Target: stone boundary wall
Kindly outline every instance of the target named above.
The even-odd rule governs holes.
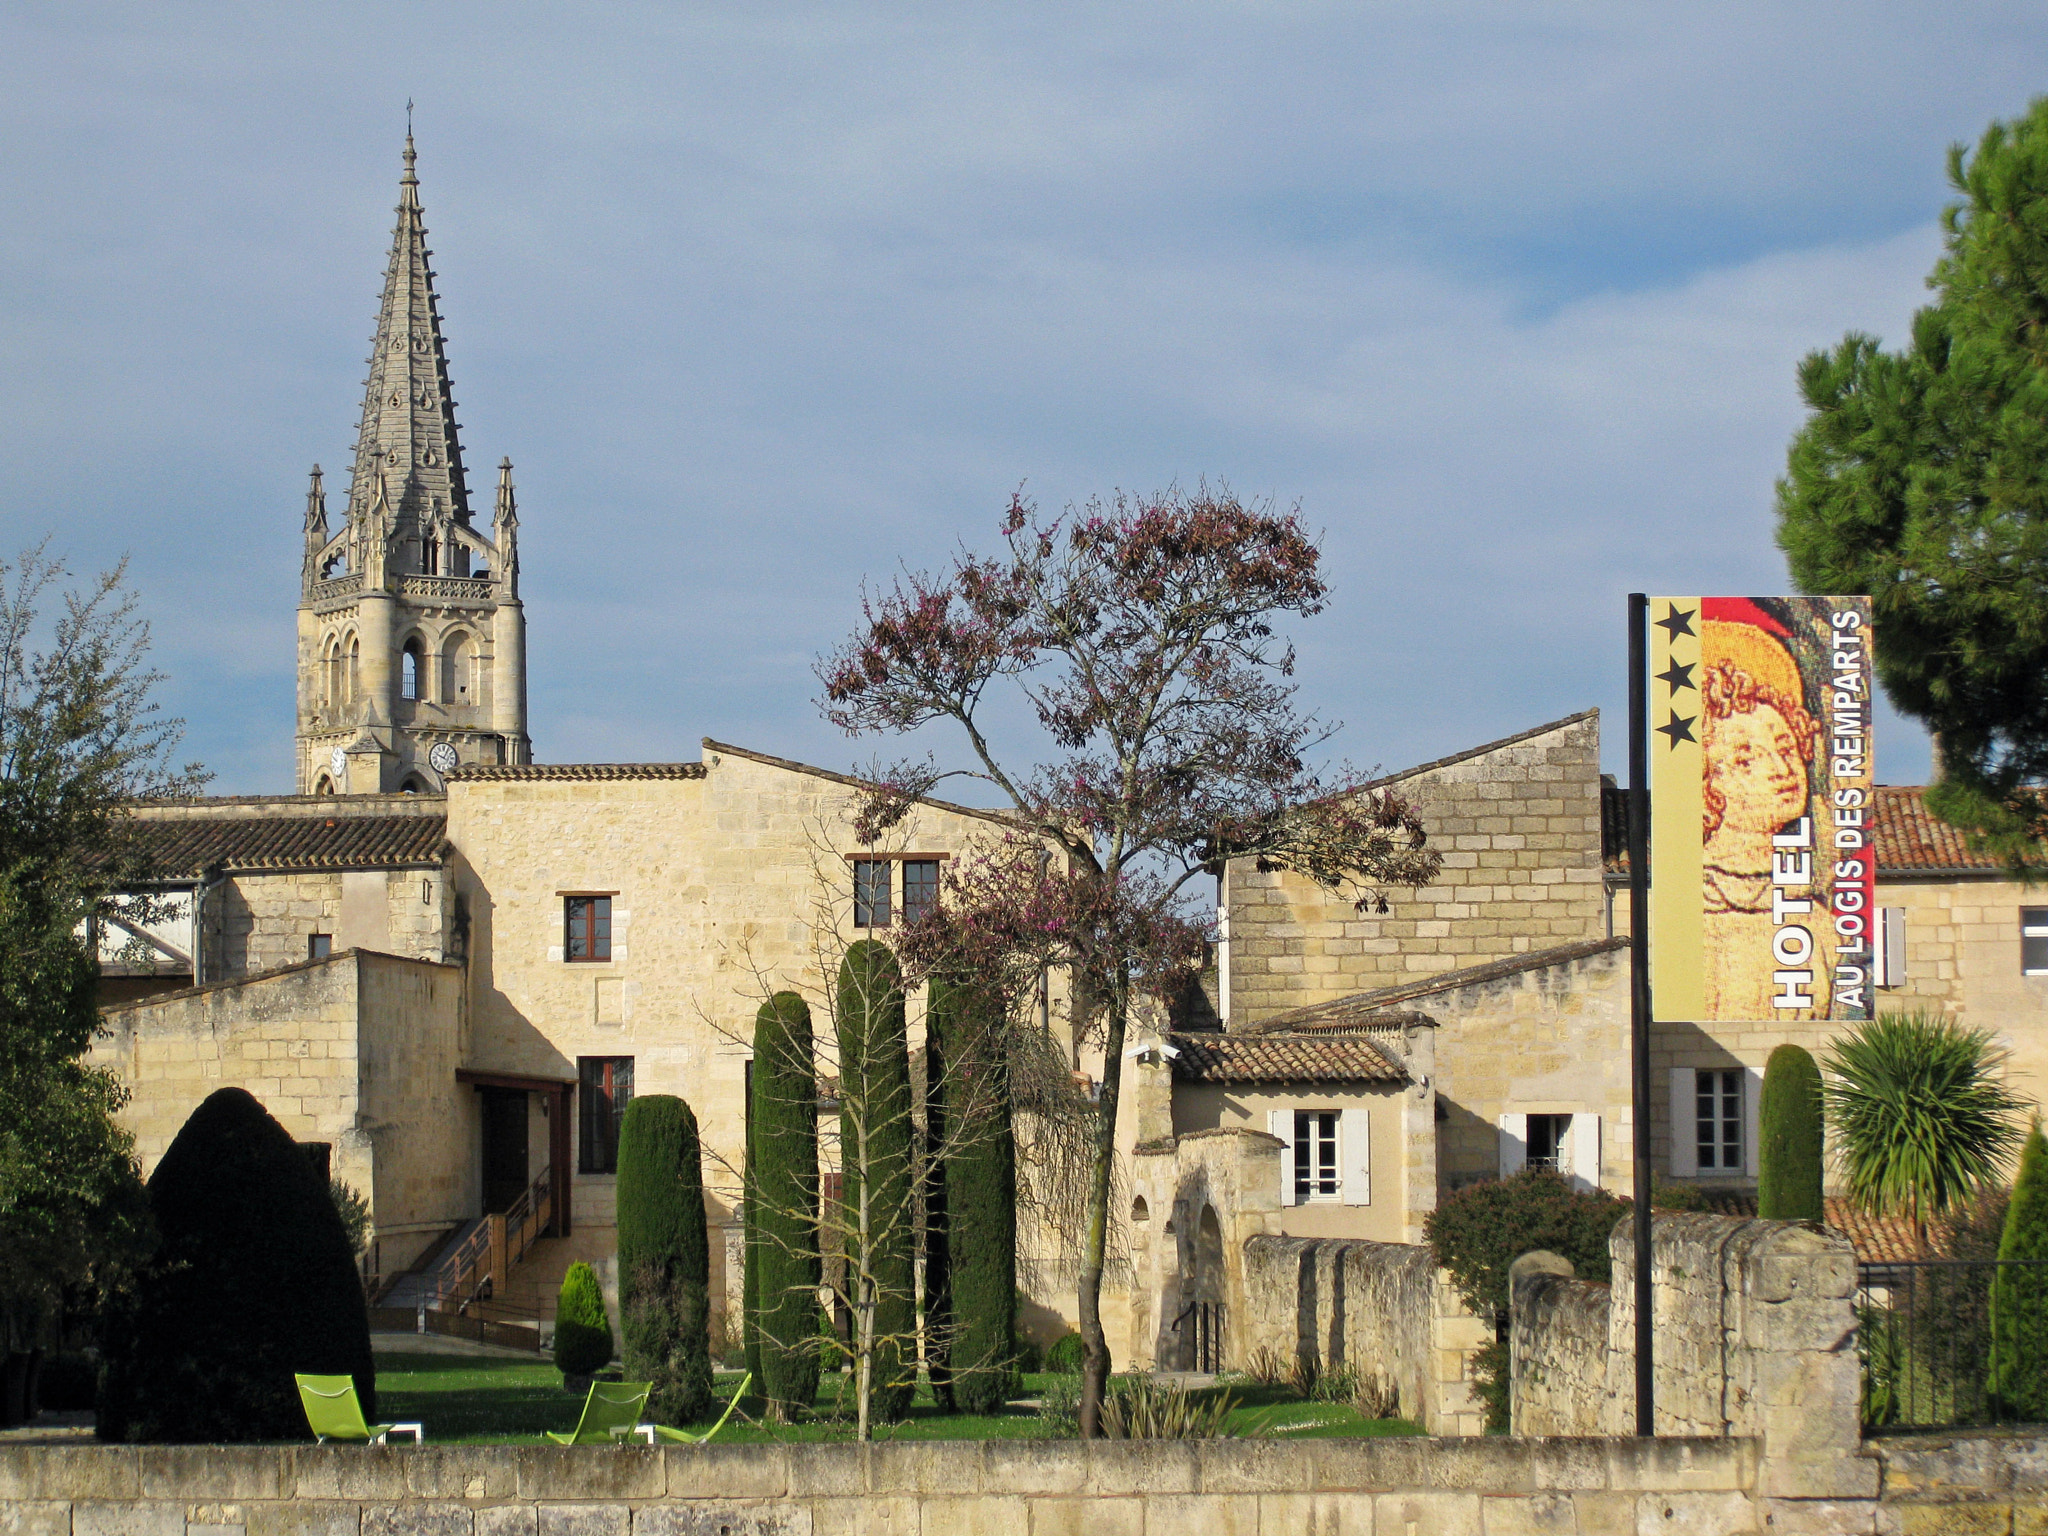
[[[1396,1388],[1401,1412],[1435,1435],[1462,1436],[1483,1434],[1485,1413],[1472,1384],[1470,1358],[1491,1339],[1490,1325],[1467,1310],[1426,1246],[1258,1235],[1244,1247],[1245,1327],[1241,1342],[1245,1352],[1264,1346],[1286,1362],[1311,1361],[1319,1371],[1346,1367],[1378,1375]]]
[[[1519,1435],[1573,1434],[1604,1424],[1608,1414],[1611,1289],[1607,1284],[1576,1280],[1570,1262],[1552,1254],[1534,1253],[1517,1260],[1510,1272],[1511,1314],[1510,1358],[1512,1431]]]
[[[1755,1497],[1757,1446],[1748,1440],[1404,1440],[1147,1442],[924,1442],[889,1445],[677,1447],[0,1447],[0,1529],[12,1536],[829,1536],[848,1531],[911,1536],[1208,1536],[1417,1536],[1549,1531],[1734,1536],[1766,1529]]]
[[[1657,1213],[1653,1225],[1656,1428],[1659,1434],[1760,1437],[1767,1453],[1766,1493],[1799,1498],[1870,1498],[1876,1493],[1876,1465],[1854,1454],[1860,1442],[1859,1366],[1855,1350],[1855,1256],[1848,1238],[1809,1223],[1748,1220],[1693,1213]],[[1540,1433],[1619,1434],[1633,1428],[1634,1320],[1632,1225],[1624,1218],[1611,1234],[1612,1283],[1604,1307],[1565,1273],[1570,1268],[1554,1256],[1526,1255],[1515,1268],[1515,1304],[1525,1312],[1512,1323],[1510,1354],[1517,1363],[1511,1421]]]

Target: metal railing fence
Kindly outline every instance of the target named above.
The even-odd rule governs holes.
[[[2048,1421],[2048,1260],[1920,1260],[1860,1265],[1856,1306],[1864,1424],[1871,1428],[1941,1428]]]

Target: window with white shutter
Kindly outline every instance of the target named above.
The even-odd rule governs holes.
[[[1269,1112],[1269,1131],[1281,1143],[1279,1200],[1283,1207],[1295,1205],[1293,1111],[1276,1109]]]
[[[1576,1113],[1571,1115],[1567,1147],[1560,1165],[1575,1189],[1589,1191],[1601,1188],[1601,1118],[1598,1114]]]
[[[1503,1179],[1522,1171],[1527,1162],[1527,1114],[1510,1113],[1499,1116],[1499,1171]]]
[[[1342,1152],[1342,1202],[1350,1206],[1371,1205],[1370,1111],[1362,1107],[1343,1109],[1340,1133]]]

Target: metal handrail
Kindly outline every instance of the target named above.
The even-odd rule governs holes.
[[[491,1221],[487,1216],[461,1245],[439,1265],[421,1298],[420,1309],[443,1310],[452,1299],[456,1311],[465,1311],[491,1296],[493,1277]],[[508,1264],[520,1262],[553,1219],[552,1167],[545,1167],[505,1213]]]

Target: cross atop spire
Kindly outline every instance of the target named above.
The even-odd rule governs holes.
[[[397,220],[373,346],[349,499],[350,520],[362,518],[382,499],[392,517],[393,573],[418,569],[421,539],[442,540],[448,523],[469,524],[470,514],[452,397],[418,189],[415,143],[409,131],[405,143]]]

